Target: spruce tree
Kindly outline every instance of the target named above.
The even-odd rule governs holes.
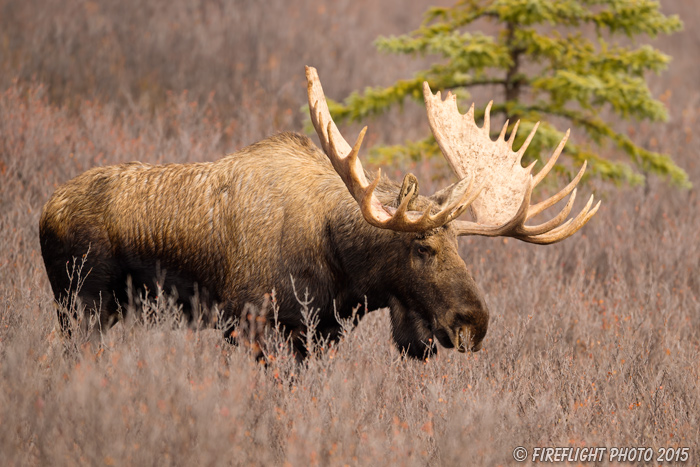
[[[567,143],[566,154],[578,161],[588,160],[593,173],[605,179],[630,183],[641,183],[645,173],[655,173],[680,186],[690,187],[687,174],[673,162],[670,156],[642,148],[620,131],[619,120],[662,121],[667,119],[666,107],[653,97],[647,85],[646,74],[666,69],[671,58],[649,45],[640,45],[639,39],[679,31],[683,25],[677,16],[664,16],[657,0],[464,0],[451,7],[428,9],[422,26],[409,34],[396,37],[381,37],[375,42],[380,51],[402,54],[419,54],[437,58],[432,66],[386,88],[368,88],[362,93],[353,93],[343,103],[330,106],[335,119],[359,121],[403,103],[406,98],[422,101],[422,81],[428,81],[432,90],[452,90],[463,113],[471,103],[473,91],[483,101],[484,84],[502,91],[495,94],[492,115],[502,114],[512,125],[520,118],[522,127],[515,145],[520,144],[536,122],[541,121],[537,136],[527,151],[530,158],[546,157],[562,138],[567,126],[584,129],[588,139],[580,144]],[[384,160],[402,154],[417,159],[440,152],[431,135],[423,140],[374,150]],[[497,30],[493,35],[480,32],[474,24],[478,20],[491,22]]]

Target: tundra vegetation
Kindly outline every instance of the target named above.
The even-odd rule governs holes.
[[[604,197],[603,207],[583,230],[565,242],[543,248],[508,239],[462,238],[460,251],[490,310],[489,332],[479,353],[442,352],[428,362],[402,359],[392,342],[388,309],[372,312],[331,351],[309,339],[310,358],[301,366],[282,348],[265,368],[257,364],[249,347],[223,345],[219,332],[196,332],[174,321],[171,305],[163,294],[141,310],[155,318],[144,323],[123,322],[106,334],[99,346],[83,346],[79,335],[66,350],[51,331],[56,323],[52,295],[40,254],[38,224],[40,210],[56,187],[92,167],[138,160],[149,163],[210,161],[282,130],[301,128],[303,116],[297,109],[306,92],[301,63],[315,63],[329,95],[340,96],[368,83],[385,86],[414,70],[402,57],[375,56],[371,43],[380,34],[398,34],[411,28],[426,6],[387,1],[376,15],[366,15],[369,2],[269,2],[264,6],[183,2],[83,2],[27,2],[1,2],[0,79],[0,240],[0,451],[5,465],[216,464],[297,464],[509,465],[515,446],[690,446],[692,464],[697,463],[700,419],[700,357],[699,204],[696,191],[680,191],[650,176],[645,186],[614,189],[591,180],[585,188]],[[617,128],[642,146],[671,155],[696,187],[700,177],[697,125],[700,105],[697,78],[700,31],[690,29],[653,43],[674,58],[667,73],[649,78],[651,91],[668,107],[669,122],[624,124]],[[406,107],[372,123],[365,140],[393,145],[426,131],[425,114]],[[410,163],[399,172],[414,171],[426,193],[448,184],[431,178],[437,161]],[[693,2],[664,1],[664,12],[678,14],[690,25],[700,20]],[[301,308],[311,323],[313,303],[300,291]],[[266,344],[268,351],[280,346],[279,335],[272,334]],[[482,105],[500,95],[474,96]]]

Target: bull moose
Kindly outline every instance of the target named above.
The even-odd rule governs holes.
[[[417,359],[437,351],[433,337],[444,347],[478,352],[488,329],[489,313],[484,298],[458,252],[458,235],[506,236],[537,244],[551,244],[573,235],[594,215],[601,203],[592,208],[593,195],[579,215],[567,220],[576,194],[575,188],[586,168],[585,162],[575,178],[555,196],[531,206],[531,191],[553,167],[567,140],[568,132],[542,170],[533,177],[531,165],[524,169],[519,162],[538,127],[534,128],[518,152],[511,149],[518,125],[505,140],[507,121],[495,142],[490,138],[489,103],[481,129],[474,122],[474,106],[464,115],[458,113],[455,96],[448,93],[445,102],[424,83],[423,89],[430,127],[440,148],[459,181],[429,196],[419,195],[416,177],[408,173],[400,185],[379,174],[366,174],[357,156],[367,127],[362,130],[352,148],[342,137],[330,115],[317,71],[306,67],[311,118],[323,150],[318,149],[307,136],[284,132],[242,149],[215,162],[156,165],[135,162],[91,169],[58,188],[44,207],[40,221],[41,250],[58,309],[60,327],[67,328],[66,310],[75,299],[97,316],[103,330],[113,324],[122,305],[128,302],[130,288],[155,290],[156,283],[176,295],[185,313],[191,313],[190,302],[195,295],[210,306],[217,305],[226,318],[238,317],[246,304],[261,306],[265,294],[275,289],[279,322],[293,340],[306,330],[294,289],[307,289],[319,311],[317,332],[335,339],[340,329],[337,317],[348,318],[359,303],[365,303],[368,310],[389,307],[393,339],[399,350]],[[559,214],[540,225],[525,225],[526,221],[571,194],[569,201]],[[84,255],[89,251],[79,289],[66,273],[66,263]],[[473,220],[458,219],[470,207]]]

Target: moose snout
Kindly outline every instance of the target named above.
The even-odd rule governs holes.
[[[467,315],[468,317],[466,324],[462,324],[452,329],[450,339],[453,345],[458,351],[463,353],[467,351],[476,352],[482,349],[482,342],[486,334],[488,328],[489,314],[488,310],[485,306],[477,311],[472,312]]]
[[[482,345],[483,336],[479,339],[474,339],[477,333],[473,328],[475,326],[462,326],[454,331],[453,338],[453,345],[459,352],[464,353],[468,350],[475,353],[481,349]]]

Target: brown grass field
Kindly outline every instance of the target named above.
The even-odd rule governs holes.
[[[63,465],[512,465],[515,447],[608,447],[690,448],[687,465],[700,465],[700,208],[696,187],[700,187],[700,29],[700,13],[695,0],[662,0],[663,12],[681,14],[686,31],[652,43],[675,57],[667,73],[648,76],[652,91],[668,105],[670,120],[663,124],[620,122],[638,143],[670,154],[689,174],[695,189],[681,191],[652,176],[643,187],[615,187],[592,180],[583,185],[577,207],[592,191],[604,201],[599,213],[574,238],[546,248],[510,240],[469,237],[460,241],[462,256],[485,294],[492,316],[483,351],[467,355],[445,350],[428,362],[403,360],[391,342],[388,310],[372,312],[333,349],[312,348],[313,357],[300,366],[284,352],[275,353],[267,368],[255,362],[246,346],[228,346],[216,331],[185,329],[168,318],[168,303],[152,304],[165,318],[154,324],[121,323],[104,335],[100,346],[83,345],[79,338],[64,344],[52,330],[57,320],[37,238],[40,209],[56,187],[90,167],[134,160],[153,163],[212,160],[282,130],[303,130],[305,94],[304,65],[317,66],[328,95],[337,99],[367,85],[386,85],[420,67],[424,59],[381,55],[371,45],[376,36],[414,30],[429,2],[312,1],[220,2],[214,0],[82,1],[0,0],[0,463],[4,466]],[[369,123],[368,143],[396,143],[428,130],[423,109],[409,104]],[[411,170],[431,186],[430,163],[408,164],[388,170],[392,176]],[[478,105],[499,97],[487,89],[474,95]],[[345,126],[350,139],[357,127]]]

